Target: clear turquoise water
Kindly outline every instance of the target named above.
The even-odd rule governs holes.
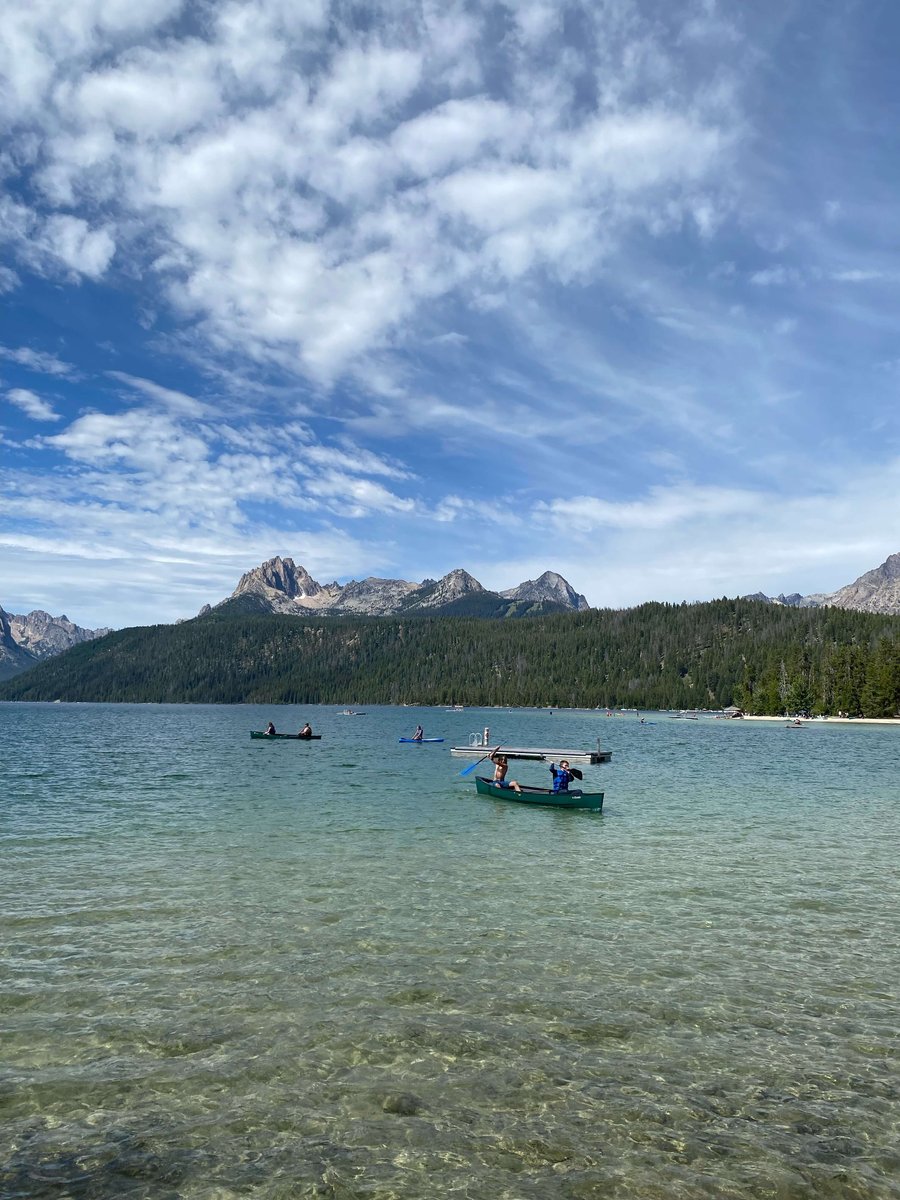
[[[109,1198],[352,1197],[580,1198],[607,1197],[900,1197],[897,850],[900,729],[669,721],[575,713],[369,709],[366,718],[341,718],[335,709],[0,704],[0,941],[0,1196]],[[508,744],[590,745],[598,735],[615,751],[612,763],[584,770],[607,791],[603,815],[527,808],[478,798],[446,748],[487,724]],[[323,742],[250,742],[269,716],[292,731],[308,716]],[[445,746],[398,746],[418,721]],[[541,783],[545,767],[514,763],[518,778]]]

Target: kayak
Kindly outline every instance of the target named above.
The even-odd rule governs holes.
[[[275,733],[269,734],[263,731],[251,731],[250,736],[254,739],[279,740],[321,740],[322,735],[310,735],[302,736],[298,734]]]
[[[591,793],[575,790],[564,792],[554,792],[548,789],[523,785],[521,794],[508,787],[500,787],[485,777],[475,777],[477,793],[497,799],[506,800],[529,804],[571,809],[585,809],[598,812],[602,810],[604,792]]]
[[[440,743],[444,742],[445,738],[423,738],[419,739],[409,738],[399,738],[397,742],[402,743],[418,744],[427,743]]]

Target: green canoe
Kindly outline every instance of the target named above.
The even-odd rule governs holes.
[[[477,793],[497,799],[508,800],[523,803],[570,809],[585,809],[598,812],[602,810],[604,792],[590,793],[575,789],[564,793],[538,787],[522,786],[522,792],[518,793],[509,787],[499,787],[487,778],[475,777]]]
[[[251,738],[256,738],[270,740],[286,739],[293,740],[321,740],[321,735],[307,735],[278,733],[268,734],[263,731],[250,731]]]

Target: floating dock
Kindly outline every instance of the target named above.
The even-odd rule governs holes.
[[[499,752],[510,759],[556,762],[566,759],[570,764],[579,763],[599,764],[611,761],[612,751],[600,748],[599,738],[596,748],[584,750],[551,748],[511,747],[504,744],[500,745]],[[462,755],[478,758],[483,757],[494,749],[496,743],[479,741],[468,745],[451,747],[451,754]]]

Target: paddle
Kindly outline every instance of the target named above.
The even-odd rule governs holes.
[[[498,746],[480,759],[465,768],[458,773],[460,777],[468,776],[481,763],[498,753],[501,748],[498,744]]]
[[[579,769],[568,767],[569,771],[576,780],[581,781],[583,780],[583,773]]]

